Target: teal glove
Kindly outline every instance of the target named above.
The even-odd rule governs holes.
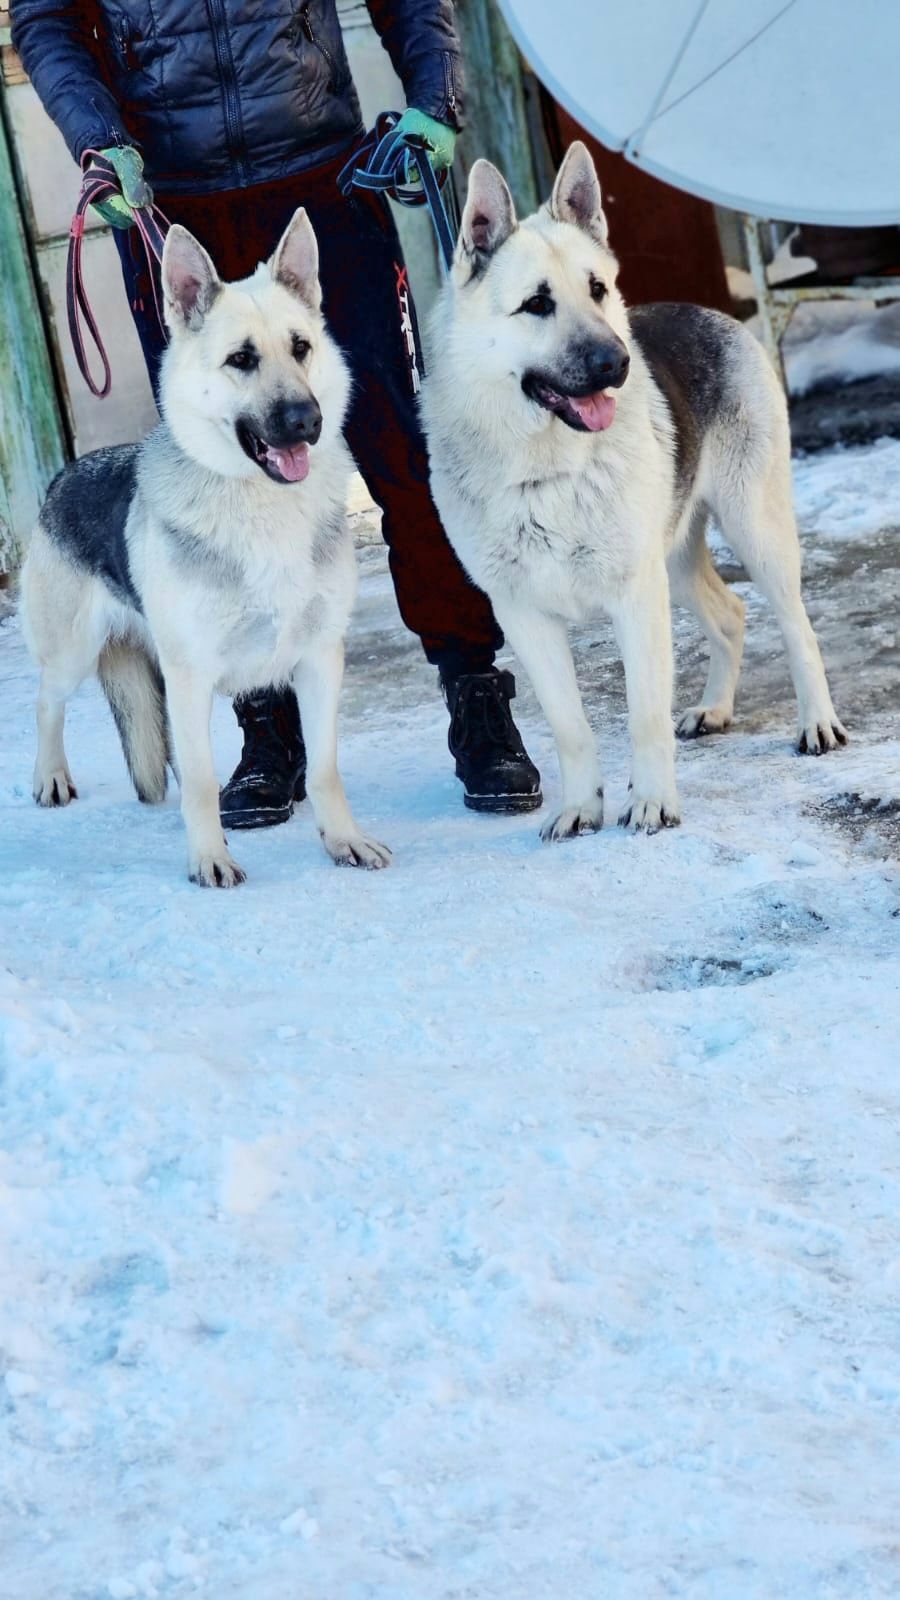
[[[452,166],[457,135],[453,128],[414,108],[408,108],[401,117],[397,125],[397,131],[422,138],[428,146],[433,167],[438,174]],[[413,180],[417,179],[417,174],[412,167],[408,176]]]
[[[121,229],[132,227],[134,209],[152,204],[152,191],[143,176],[143,158],[135,148],[127,146],[115,146],[99,152],[112,164],[118,178],[121,192],[98,204],[93,207],[109,225]]]

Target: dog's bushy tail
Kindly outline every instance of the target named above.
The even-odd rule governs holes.
[[[164,683],[157,663],[139,643],[126,639],[110,639],[105,646],[98,661],[98,675],[117,726],[129,772],[140,800],[145,803],[159,803],[165,798],[167,783],[167,763],[171,759]]]

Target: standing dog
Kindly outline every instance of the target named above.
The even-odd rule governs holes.
[[[452,543],[475,582],[488,593],[502,629],[528,672],[555,737],[562,771],[563,807],[543,828],[543,837],[557,840],[602,827],[603,795],[596,745],[577,688],[565,625],[602,609],[610,613],[625,668],[632,760],[630,792],[621,823],[649,831],[679,822],[671,712],[673,673],[669,595],[694,610],[710,642],[709,674],[702,702],[682,713],[677,730],[685,738],[723,730],[730,724],[742,653],[744,606],[715,573],[704,536],[710,511],[776,612],[787,649],[799,706],[799,749],[816,755],[847,739],[832,704],[819,650],[801,599],[799,545],[791,501],[788,428],[784,396],[765,356],[750,334],[724,315],[688,305],[656,305],[628,314],[618,291],[596,172],[585,145],[575,143],[563,161],[549,204],[519,226],[505,179],[483,160],[472,168],[456,258],[433,322],[433,371],[423,393],[434,497]]]
[[[171,335],[160,384],[163,421],[142,445],[98,450],[70,466],[53,482],[32,539],[23,574],[23,613],[27,640],[41,670],[34,794],[40,805],[65,805],[76,795],[63,746],[65,702],[87,675],[97,671],[113,712],[138,797],[151,802],[164,799],[170,730],[180,782],[192,882],[228,888],[244,879],[223,838],[210,737],[213,692],[233,694],[291,679],[298,695],[308,758],[307,788],[324,846],[336,862],[378,868],[388,863],[389,852],[362,834],[350,811],[336,765],[337,709],[343,669],[343,639],[355,592],[355,559],[344,511],[351,461],[340,431],[350,390],[347,369],[322,320],[316,237],[303,209],[297,211],[268,265],[237,285],[222,284],[208,255],[186,230],[175,225],[167,237],[161,266],[166,318]]]

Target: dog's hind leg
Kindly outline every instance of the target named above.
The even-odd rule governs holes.
[[[67,761],[64,744],[65,707],[68,700],[91,670],[93,661],[82,670],[69,670],[60,663],[55,662],[42,667],[36,710],[38,745],[33,778],[33,794],[36,802],[43,807],[65,806],[78,795]]]
[[[164,683],[159,668],[143,646],[130,639],[114,638],[107,641],[98,661],[98,675],[117,726],[127,765],[139,799],[145,803],[159,803],[165,798],[167,782],[166,769],[169,758],[169,742]]]
[[[745,606],[716,572],[704,535],[709,512],[699,507],[693,517],[686,541],[673,552],[669,562],[669,577],[672,601],[691,610],[698,620],[709,643],[710,653],[707,680],[701,702],[685,709],[676,721],[676,732],[682,740],[725,731],[731,723],[743,649]]]
[[[33,531],[21,577],[21,612],[23,629],[30,654],[40,670],[40,683],[36,707],[37,747],[33,785],[34,798],[41,806],[65,806],[77,794],[65,754],[64,729],[66,703],[83,681],[96,671],[98,656],[108,632],[108,616],[102,586],[76,566],[47,534],[39,520]]]
[[[565,622],[531,608],[527,610],[500,604],[494,608],[501,628],[529,677],[555,739],[561,771],[564,806],[541,827],[541,838],[554,843],[603,828],[604,800],[597,741],[585,715],[577,683]]]
[[[30,652],[40,667],[40,682],[36,706],[37,748],[33,782],[34,801],[45,807],[64,806],[77,795],[64,748],[65,705],[84,680],[96,672],[98,653],[103,641],[103,625],[89,594],[75,584],[70,572],[66,574],[70,592],[55,595],[27,565],[23,577],[23,619]]]
[[[763,476],[749,478],[733,474],[730,488],[716,508],[725,538],[774,609],[785,644],[798,703],[797,749],[802,753],[820,755],[847,742],[847,733],[834,710],[819,647],[803,602],[801,590],[801,552],[792,501],[789,463],[786,440],[783,453],[780,449]]]

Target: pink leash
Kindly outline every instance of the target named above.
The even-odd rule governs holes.
[[[79,371],[91,392],[98,398],[105,398],[111,390],[111,371],[109,359],[85,290],[82,271],[82,249],[86,215],[90,206],[120,192],[118,178],[111,163],[98,152],[89,149],[83,155],[94,164],[84,174],[80,196],[70,227],[66,279],[66,303],[69,331]],[[140,237],[152,283],[155,309],[161,328],[166,331],[157,290],[153,263],[161,263],[165,235],[170,225],[161,211],[153,204],[133,210],[134,224]],[[85,330],[89,335],[103,368],[102,386],[95,381],[90,370]]]

